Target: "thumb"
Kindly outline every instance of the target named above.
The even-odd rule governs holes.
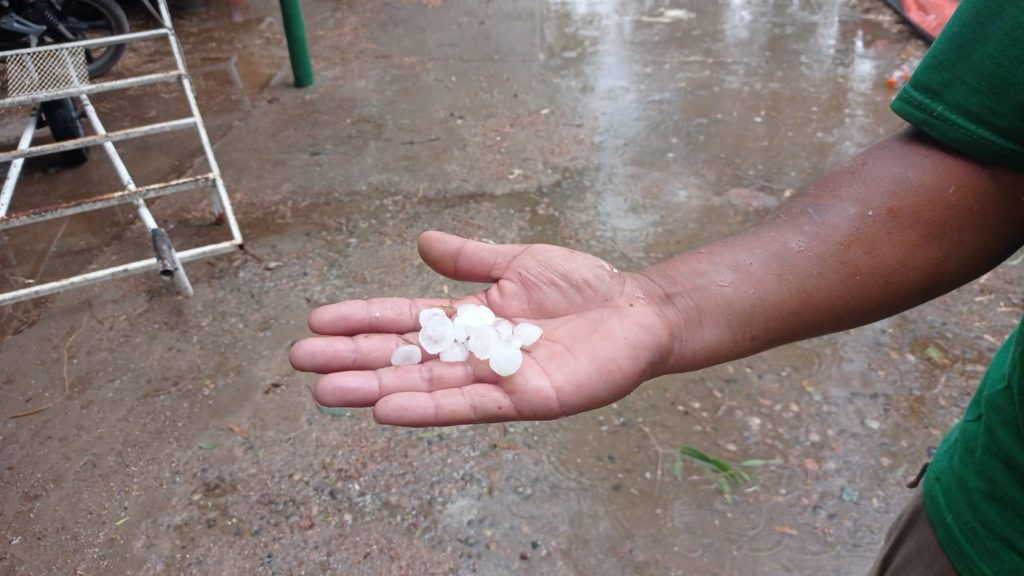
[[[436,231],[426,231],[419,236],[418,249],[422,260],[435,271],[445,276],[456,280],[475,282],[493,282],[499,280],[510,262],[525,250],[526,246],[514,244],[490,244]]]

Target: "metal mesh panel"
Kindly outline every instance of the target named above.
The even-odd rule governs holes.
[[[14,97],[19,96],[40,94],[68,89],[88,84],[89,80],[84,48],[69,48],[55,47],[47,50],[10,56],[7,61],[8,96]]]

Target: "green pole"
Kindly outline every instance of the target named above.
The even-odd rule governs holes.
[[[291,64],[293,72],[295,87],[299,88],[311,86],[315,81],[306,38],[300,0],[280,0],[280,4]]]

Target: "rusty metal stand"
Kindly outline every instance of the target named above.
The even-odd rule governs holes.
[[[179,40],[172,27],[166,0],[158,0],[162,26],[156,29],[70,43],[2,52],[0,58],[7,60],[10,93],[0,103],[0,109],[27,104],[34,107],[15,150],[0,153],[0,162],[11,162],[0,195],[0,231],[123,204],[133,204],[152,241],[154,257],[16,290],[0,293],[0,306],[147,270],[156,270],[163,279],[174,282],[182,295],[191,296],[193,288],[181,263],[235,250],[242,245],[243,240],[200,113]],[[87,146],[103,147],[123,186],[121,190],[95,197],[17,213],[8,214],[25,158],[74,150]],[[209,173],[137,188],[115,146],[115,142],[183,129],[194,129],[197,133],[210,169]],[[91,94],[132,88],[162,82],[180,82],[191,113],[189,117],[109,132],[105,130],[89,98]],[[165,231],[156,223],[145,202],[150,199],[197,189],[208,189],[210,208],[216,220],[227,222],[232,239],[177,252]],[[171,71],[93,83],[84,69],[85,49],[166,37],[177,67]],[[31,145],[38,123],[40,103],[61,98],[78,98],[94,134],[79,138],[35,146]]]

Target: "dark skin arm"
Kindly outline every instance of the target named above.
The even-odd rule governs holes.
[[[863,325],[895,314],[946,293],[986,273],[1015,252],[1024,242],[1024,173],[988,167],[944,149],[925,136],[910,129],[875,146],[810,185],[768,223],[695,252],[687,253],[643,271],[664,289],[665,299],[675,304],[678,317],[669,371],[688,370],[752,354],[781,344]]]
[[[489,245],[435,232],[422,234],[419,245],[422,258],[439,273],[461,280],[494,282],[486,291],[462,300],[486,303],[502,317],[534,321],[545,329],[544,337],[528,351],[521,371],[501,379],[480,361],[450,364],[432,360],[416,366],[389,367],[390,352],[401,342],[400,335],[414,340],[419,309],[450,302],[426,299],[376,299],[342,302],[312,311],[309,325],[318,336],[298,342],[290,356],[295,368],[325,374],[316,386],[316,399],[330,406],[372,406],[380,423],[415,426],[555,418],[603,406],[629,394],[646,379],[663,374],[693,370],[740,358],[781,344],[861,325],[905,310],[951,290],[990,270],[1024,243],[1024,174],[981,165],[944,149],[910,130],[880,143],[810,185],[771,220],[747,232],[635,272],[623,272],[594,257],[563,248],[541,245]]]

